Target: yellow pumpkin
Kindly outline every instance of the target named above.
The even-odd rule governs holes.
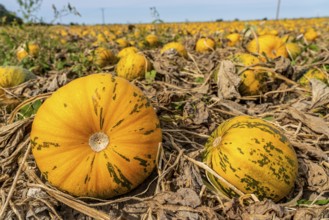
[[[106,34],[100,33],[97,35],[97,39],[95,43],[97,45],[98,44],[107,43],[108,41],[105,35]]]
[[[231,60],[236,64],[243,65],[246,67],[239,67],[237,68],[238,72],[240,72],[242,68],[244,68],[250,66],[255,66],[253,67],[257,69],[247,69],[240,73],[241,83],[240,87],[239,85],[239,90],[242,95],[256,95],[261,93],[264,89],[264,83],[269,75],[266,72],[258,70],[256,65],[260,63],[260,60],[256,57],[250,54],[246,53],[235,53],[231,58]]]
[[[310,80],[312,79],[316,79],[321,81],[327,84],[329,84],[329,80],[328,76],[325,72],[318,68],[310,68],[307,72],[302,75],[302,76],[298,81],[298,83],[304,87],[309,88],[310,86]]]
[[[124,48],[130,46],[130,44],[128,40],[124,38],[120,38],[115,41],[119,46],[119,47]]]
[[[228,46],[232,46],[230,47],[236,46],[236,44],[240,41],[241,37],[242,36],[238,33],[233,33],[228,35],[227,34],[226,38],[228,41]]]
[[[27,45],[23,45],[18,48],[16,52],[16,56],[19,61],[20,61],[27,57],[28,56],[32,57],[32,58],[36,57],[39,53],[40,49],[39,45],[33,42],[29,42]]]
[[[6,88],[16,86],[26,81],[32,79],[37,77],[34,74],[27,70],[21,67],[15,66],[0,66],[0,87]]]
[[[188,54],[187,56],[187,51],[184,45],[178,42],[170,42],[166,44],[165,44],[161,50],[160,53],[162,54],[169,53],[173,50],[175,51],[181,56],[185,58],[187,58]]]
[[[150,34],[146,36],[145,39],[145,40],[149,46],[156,46],[159,42],[158,36],[157,36],[154,34]]]
[[[284,41],[278,37],[273,35],[262,35],[264,36],[259,36],[259,37],[252,40],[248,43],[246,47],[249,52],[254,53],[261,55],[264,53],[269,58],[273,59],[279,57],[279,56],[288,57],[288,54]]]
[[[264,120],[247,116],[237,116],[222,123],[212,134],[205,146],[205,153],[202,160],[211,168],[228,182],[244,193],[249,194],[253,193],[260,199],[268,198],[277,201],[282,199],[289,194],[293,187],[297,176],[298,164],[296,154],[288,139],[284,135],[282,131],[272,124]],[[207,173],[208,178],[215,188],[231,198],[238,195],[223,181],[216,178],[211,174]]]
[[[94,56],[90,58],[97,66],[102,67],[109,65],[113,65],[116,61],[117,59],[115,55],[113,53],[109,48],[104,47],[100,46],[102,47],[98,47],[94,52]]]
[[[145,56],[141,53],[131,53],[126,56],[122,57],[117,64],[116,68],[116,72],[118,76],[131,80],[138,78],[143,78],[145,75],[145,73],[151,70],[151,64],[147,57]]]
[[[154,169],[158,146],[162,139],[162,135],[157,116],[153,108],[141,90],[124,79],[119,77],[115,77],[110,74],[99,73],[76,79],[54,92],[39,108],[32,125],[31,137],[32,152],[38,167],[45,178],[54,186],[75,196],[82,196],[104,198],[108,198],[129,192],[144,181]]]
[[[16,57],[18,61],[20,61],[27,57],[28,56],[28,52],[23,48],[18,48],[16,52]]]
[[[128,47],[121,49],[117,55],[118,58],[121,58],[131,53],[137,53],[138,51],[139,50],[135,47],[131,46],[132,47]]]
[[[319,36],[317,32],[312,28],[308,29],[304,34],[304,38],[309,42],[312,42],[316,40],[318,37]]]
[[[286,48],[289,55],[292,59],[294,59],[302,53],[302,49],[297,43],[289,42],[287,43],[286,44]]]
[[[195,50],[198,52],[202,53],[212,51],[214,50],[216,46],[215,42],[212,38],[208,38],[202,37],[198,39],[196,43]]]
[[[281,37],[281,38],[283,42],[287,43],[292,42],[295,38],[291,35],[287,34]]]

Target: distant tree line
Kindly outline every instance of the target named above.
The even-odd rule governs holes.
[[[22,24],[23,22],[24,21],[13,13],[7,10],[4,5],[0,4],[0,25],[3,24],[10,24],[15,23]]]

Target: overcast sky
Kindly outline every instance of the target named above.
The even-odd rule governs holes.
[[[59,9],[69,3],[76,8],[82,17],[72,16],[65,16],[56,22],[67,23],[73,22],[77,23],[92,24],[102,23],[103,20],[102,13],[103,8],[105,23],[147,23],[151,22],[155,19],[151,14],[150,7],[155,7],[159,14],[160,19],[166,22],[197,21],[214,21],[217,19],[232,20],[237,18],[241,20],[270,18],[275,19],[278,0],[203,0],[199,1],[195,0],[124,0],[115,1],[94,0],[43,0],[42,6],[37,13],[37,17],[42,17],[44,21],[49,22],[53,20],[54,16],[51,5],[54,4]],[[329,0],[281,0],[281,4],[279,18],[318,17],[329,16]],[[4,5],[9,11],[18,12],[19,6],[16,0],[0,0],[0,3]]]

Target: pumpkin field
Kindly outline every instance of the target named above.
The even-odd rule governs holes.
[[[329,17],[301,19],[168,23],[93,25],[14,25],[0,26],[0,219],[194,219],[329,219]]]

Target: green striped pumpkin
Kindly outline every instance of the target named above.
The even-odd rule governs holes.
[[[153,108],[141,90],[123,78],[113,76],[109,74],[94,74],[76,79],[54,92],[40,107],[33,122],[31,136],[32,153],[43,176],[54,186],[73,195],[103,198],[108,198],[125,193],[133,189],[147,178],[154,168],[158,147],[162,137],[159,121]]]
[[[295,151],[288,140],[278,128],[270,123],[261,119],[255,118],[248,116],[238,116],[222,123],[212,134],[205,146],[205,153],[203,157],[204,162],[217,173],[240,191],[246,194],[254,194],[260,199],[268,198],[274,201],[278,201],[285,197],[292,190],[297,175],[298,163]],[[207,172],[207,176],[209,180],[215,188],[229,197],[236,197],[238,194],[226,184],[215,177],[212,173]]]

